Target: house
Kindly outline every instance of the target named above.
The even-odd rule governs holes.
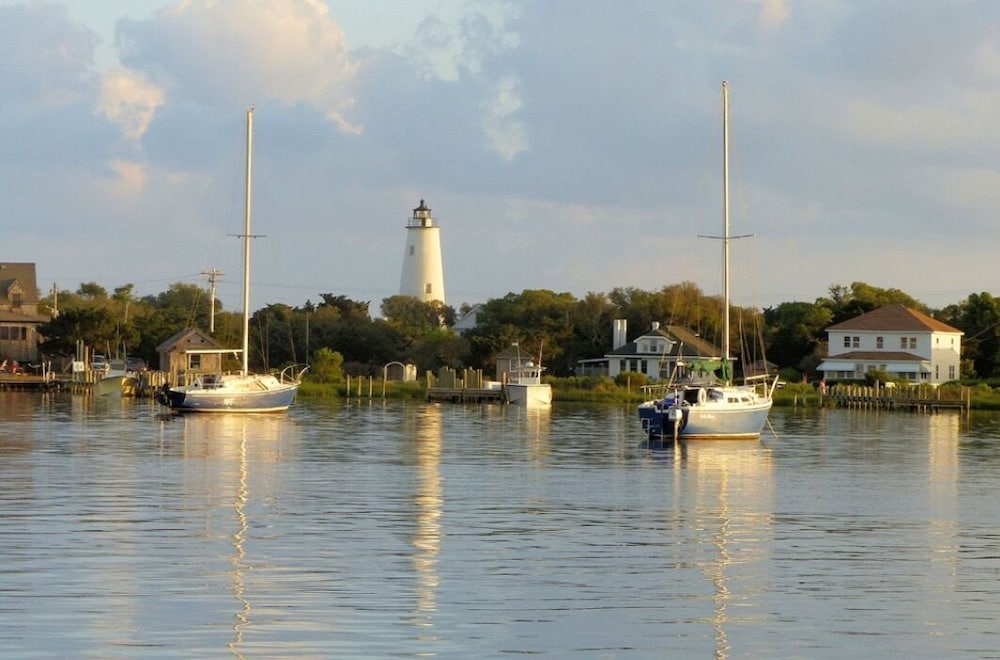
[[[706,341],[689,329],[673,325],[660,326],[659,322],[654,322],[649,330],[631,342],[627,342],[627,327],[624,318],[614,321],[612,350],[601,358],[582,360],[578,363],[580,375],[603,375],[614,378],[623,373],[630,372],[645,374],[651,381],[669,380],[679,361],[689,367],[702,360],[718,360],[721,356],[721,349]]]
[[[39,358],[39,325],[49,322],[50,316],[38,313],[39,295],[36,283],[36,269],[34,263],[0,263],[0,361],[36,362]]]
[[[510,374],[520,371],[522,368],[535,366],[535,356],[521,348],[516,343],[497,353],[495,357],[496,365],[496,382],[507,382],[510,378]],[[541,356],[536,356],[540,359]]]
[[[175,384],[187,384],[195,376],[205,373],[219,373],[222,369],[225,352],[221,351],[219,346],[212,338],[195,328],[188,328],[178,332],[156,347],[159,358],[159,368],[168,374],[168,382]],[[217,352],[203,353],[188,351],[205,351],[205,350]],[[232,353],[238,357],[238,351],[234,349]]]
[[[818,368],[826,380],[862,380],[867,372],[878,370],[885,372],[894,379],[903,379],[916,383],[936,385],[959,378],[962,332],[917,310],[908,308],[901,304],[890,304],[827,328],[828,340],[828,355]]]
[[[482,304],[475,304],[460,318],[459,318],[452,327],[452,330],[460,334],[473,330],[478,326],[478,317],[484,308]]]

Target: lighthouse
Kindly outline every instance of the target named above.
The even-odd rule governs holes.
[[[422,199],[419,206],[415,208],[406,226],[406,238],[400,287],[400,295],[415,297],[424,302],[439,301],[445,303],[442,256],[440,238],[440,229],[435,223],[429,208]]]

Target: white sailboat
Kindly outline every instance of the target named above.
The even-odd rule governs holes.
[[[664,386],[651,386],[658,389],[656,398],[644,402],[637,408],[643,430],[652,438],[694,439],[699,438],[740,439],[755,439],[759,437],[772,405],[772,394],[778,378],[769,384],[767,375],[745,380],[744,385],[733,384],[730,345],[730,287],[729,264],[730,241],[736,237],[730,236],[729,217],[729,185],[728,84],[722,82],[723,119],[723,234],[719,238],[723,247],[723,302],[722,355],[717,366],[722,375],[717,378],[713,373],[706,378],[670,382]]]
[[[246,191],[243,240],[243,321],[242,325],[241,370],[237,372],[199,375],[188,385],[164,386],[157,395],[157,400],[163,405],[180,412],[271,412],[287,410],[293,401],[307,367],[296,373],[293,367],[288,367],[277,376],[270,374],[254,374],[249,371],[250,245],[251,235],[253,106],[246,112]],[[189,353],[234,353],[234,349],[205,349]]]

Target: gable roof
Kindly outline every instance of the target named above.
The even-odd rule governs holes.
[[[156,347],[156,352],[163,352],[171,350],[182,343],[191,344],[198,343],[203,344],[202,348],[216,349],[220,347],[216,341],[196,328],[185,328],[175,334]]]
[[[942,332],[964,334],[959,330],[919,311],[897,303],[883,306],[871,311],[827,328],[828,332],[832,330],[868,331],[933,332]]]
[[[681,326],[667,325],[644,333],[631,342],[612,350],[604,355],[611,357],[634,356],[640,355],[649,357],[650,353],[638,351],[638,344],[642,339],[651,337],[658,338],[662,337],[667,339],[673,344],[668,354],[673,357],[720,357],[721,349],[706,341],[690,330]]]
[[[24,304],[37,304],[39,300],[39,295],[36,282],[36,269],[34,263],[20,263],[0,262],[0,294],[7,297],[12,287],[16,284],[20,286]]]

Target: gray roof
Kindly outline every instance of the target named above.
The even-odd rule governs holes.
[[[668,325],[647,332],[639,336],[635,340],[606,353],[606,357],[615,357],[650,356],[650,352],[638,352],[638,344],[642,339],[652,337],[658,338],[664,337],[670,340],[673,344],[667,356],[672,357],[721,357],[721,349],[713,344],[702,339],[699,335],[688,329],[680,326]]]

